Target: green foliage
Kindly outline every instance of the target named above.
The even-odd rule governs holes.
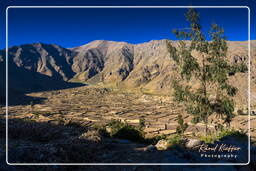
[[[167,139],[167,136],[165,135],[159,135],[149,138],[145,138],[145,134],[142,129],[138,128],[135,127],[126,123],[122,122],[118,120],[113,120],[109,122],[109,123],[102,127],[98,127],[97,130],[99,131],[100,129],[100,134],[103,136],[109,136],[115,138],[125,139],[135,142],[146,144],[151,144],[155,145],[158,141],[163,139]],[[106,130],[108,126],[109,129],[110,128],[111,131],[110,132]]]
[[[228,49],[226,41],[226,37],[224,34],[224,29],[220,27],[216,24],[212,24],[209,33],[210,40],[206,40],[205,36],[201,29],[199,13],[191,7],[185,15],[186,19],[189,24],[189,28],[178,29],[174,29],[173,32],[180,40],[177,48],[173,46],[170,41],[167,41],[167,45],[170,56],[178,65],[179,78],[173,81],[174,99],[179,102],[184,104],[187,112],[193,115],[192,123],[204,122],[205,126],[205,134],[207,131],[208,119],[210,115],[214,114],[221,118],[229,125],[234,115],[234,103],[231,97],[237,93],[237,88],[229,84],[228,81],[229,76],[233,75],[238,72],[246,72],[248,67],[243,63],[230,65],[227,59],[227,51]],[[196,51],[200,56],[200,58],[194,57],[192,53]],[[191,85],[196,83],[199,83],[198,88],[192,88]],[[178,127],[177,132],[182,133],[182,127]],[[213,92],[216,96],[214,98],[210,96]],[[186,40],[190,40],[190,43],[186,43]],[[193,84],[190,83],[193,79]]]
[[[130,125],[126,125],[120,129],[114,134],[112,136],[116,138],[126,139],[134,142],[144,142],[144,136],[143,132]]]
[[[248,140],[248,136],[243,132],[238,130],[232,129],[223,129],[217,134],[209,134],[205,136],[201,136],[200,139],[201,140],[205,142],[206,143],[215,143],[216,141],[220,141],[226,138],[231,137],[235,138],[237,140],[242,141],[246,141]]]
[[[245,132],[233,129],[227,129],[222,131],[218,134],[217,139],[220,140],[221,140],[227,137],[232,137],[240,141],[247,141],[248,139],[248,137]]]
[[[167,136],[167,140],[168,146],[172,147],[181,146],[183,142],[183,141],[180,135],[175,134],[173,135],[172,135],[168,137]]]
[[[111,120],[108,124],[107,123],[105,127],[109,127],[111,129],[110,136],[112,136],[122,128],[126,125],[126,124],[118,120]]]
[[[223,119],[225,123],[229,125],[231,121],[235,116],[233,112],[234,112],[234,104],[233,100],[229,98],[226,96],[225,96],[220,99],[219,99],[214,103],[212,107],[216,113],[216,116],[219,118]]]
[[[178,125],[176,128],[177,135],[178,134],[182,136],[183,136],[185,131],[188,127],[188,125],[186,122],[185,124],[181,114],[179,114],[177,119]]]
[[[180,102],[184,101],[188,101],[191,94],[190,95],[190,91],[191,87],[187,85],[188,86],[182,86],[177,82],[179,81],[175,80],[172,83],[173,87],[175,91],[174,92],[174,96],[175,100]]]
[[[131,125],[129,125],[118,120],[113,120],[105,126],[109,127],[111,129],[110,136],[113,137],[122,139],[126,139],[135,142],[145,142],[144,133],[144,132],[139,129],[138,129]]]
[[[233,66],[229,66],[228,71],[229,75],[235,75],[235,73],[242,72],[240,73],[244,73],[248,71],[248,69],[247,65],[243,62],[240,62],[242,63],[231,65]]]
[[[206,143],[215,143],[213,142],[217,141],[217,136],[214,134],[208,134],[204,136],[200,136],[199,140],[200,138],[200,140],[205,142]]]

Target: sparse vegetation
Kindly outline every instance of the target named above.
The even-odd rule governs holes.
[[[145,142],[144,133],[142,130],[126,123],[122,122],[118,120],[112,120],[112,121],[107,124],[106,124],[105,128],[110,131],[107,131],[111,137],[123,139],[126,139],[135,142],[139,142],[143,143]]]
[[[219,133],[217,138],[219,139],[217,140],[222,140],[223,138],[232,137],[238,140],[243,141],[247,141],[248,139],[248,137],[244,131],[240,130],[231,129],[227,129],[225,130],[224,130]]]
[[[185,124],[181,114],[178,114],[177,121],[178,123],[178,127],[177,125],[176,130],[177,134],[178,134],[183,137],[184,135],[184,133],[188,127],[188,125],[186,122]]]
[[[159,135],[148,138],[145,138],[145,132],[141,129],[128,124],[117,120],[113,120],[111,121],[103,127],[97,129],[101,129],[103,133],[105,133],[107,132],[110,137],[116,138],[125,139],[135,142],[146,144],[155,144],[160,140],[166,140],[168,136],[166,135]],[[105,135],[106,137],[106,134]]]
[[[223,140],[225,138],[232,137],[240,141],[248,140],[248,136],[243,132],[238,130],[232,129],[224,129],[220,131],[217,135],[212,133],[205,136],[201,136],[200,139],[201,140],[205,142],[206,143],[213,143],[217,141]]]
[[[216,134],[211,134],[213,133],[205,135],[199,137],[199,139],[206,143],[215,143],[213,142],[217,141],[217,137]]]
[[[143,143],[144,141],[144,135],[142,131],[130,125],[125,125],[125,126],[121,128],[114,134],[113,135],[112,137],[124,139],[130,140],[130,141]]]
[[[171,147],[181,146],[183,144],[183,140],[181,136],[176,134],[175,134],[173,135],[172,135],[168,137],[167,138],[168,146]]]
[[[187,112],[193,116],[192,122],[196,123],[203,122],[205,125],[205,137],[208,133],[208,126],[209,122],[208,119],[210,115],[216,115],[217,118],[221,118],[225,122],[227,127],[230,127],[230,123],[234,116],[234,107],[235,105],[232,97],[236,95],[237,88],[230,84],[229,84],[228,80],[232,71],[233,75],[237,72],[246,72],[247,70],[245,64],[235,65],[229,63],[227,57],[227,51],[228,49],[224,33],[224,29],[220,27],[216,24],[212,24],[209,34],[210,41],[206,39],[206,37],[202,31],[199,14],[195,9],[191,8],[185,15],[186,19],[189,23],[189,28],[174,29],[173,32],[180,41],[179,42],[178,48],[172,46],[171,42],[167,41],[167,45],[171,58],[177,63],[179,75],[177,79],[173,81],[174,94],[175,100],[184,105]],[[194,54],[196,53],[202,58],[198,59]],[[190,43],[187,43],[186,40],[190,40]]]

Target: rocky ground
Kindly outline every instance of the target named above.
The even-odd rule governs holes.
[[[189,123],[191,117],[184,114],[182,107],[173,102],[169,95],[150,94],[141,92],[131,92],[109,88],[85,86],[83,87],[26,94],[32,99],[31,103],[21,105],[9,106],[8,126],[9,130],[9,162],[69,162],[82,163],[86,162],[117,163],[170,163],[174,162],[181,163],[187,163],[202,162],[203,159],[194,152],[178,148],[164,151],[159,151],[153,145],[135,143],[125,140],[105,138],[97,135],[83,138],[83,134],[97,126],[103,125],[114,119],[122,120],[132,125],[138,126],[141,118],[145,119],[145,131],[147,137],[164,134],[169,135],[175,133],[177,114],[182,113],[185,120],[190,125],[185,135],[192,138],[202,133],[203,125],[201,124],[194,125]],[[245,131],[248,127],[248,115],[237,115],[230,127],[239,128]],[[1,160],[5,158],[4,152],[5,134],[4,130],[5,118],[5,107],[1,106],[1,136],[0,140],[1,148]],[[129,166],[126,170],[169,170],[170,166],[151,166],[150,168],[146,166]],[[249,166],[241,167],[229,166],[221,168],[234,170],[239,169],[251,169],[254,167],[253,163]],[[198,167],[191,167],[171,166],[174,169],[193,169],[198,170]],[[218,120],[213,118],[210,127],[212,133],[214,130],[214,126]],[[251,116],[251,126],[255,123],[256,116]],[[107,166],[100,166],[94,169],[101,170],[106,170]],[[255,136],[255,131],[251,127],[251,134],[253,140]],[[203,166],[202,169],[216,169],[216,168],[208,166]],[[1,164],[0,169],[8,169],[7,165]],[[60,168],[59,166],[53,167],[48,166],[45,170],[56,168]],[[120,170],[124,166],[116,166],[115,169]],[[18,97],[14,100],[21,101],[23,97]],[[10,167],[15,170],[18,167]],[[213,162],[224,162],[217,160]],[[246,149],[247,144],[243,144]],[[251,156],[255,158],[255,153]]]

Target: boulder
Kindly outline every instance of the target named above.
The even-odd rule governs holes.
[[[84,139],[95,142],[99,142],[103,139],[102,138],[99,132],[99,131],[94,130],[91,130],[87,131],[87,132],[80,135],[79,138],[80,139]]]
[[[107,126],[106,128],[106,132],[110,134],[111,134],[113,130],[112,129],[111,127]]]
[[[165,140],[159,140],[155,146],[157,149],[158,150],[167,150],[168,148],[168,142]]]
[[[193,148],[194,148],[204,143],[203,142],[203,141],[196,139],[188,139],[186,143],[185,142],[185,147],[190,149]]]

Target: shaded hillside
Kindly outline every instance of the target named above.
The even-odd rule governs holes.
[[[67,88],[80,86],[83,84],[75,83],[71,83],[64,81],[73,76],[73,73],[70,66],[69,59],[70,61],[70,56],[68,56],[71,52],[54,45],[38,44],[33,44],[29,45],[23,45],[19,47],[16,46],[9,49],[8,74],[9,101],[9,105],[23,103],[28,103],[32,100],[29,97],[25,96],[25,93],[40,91],[46,91]],[[4,103],[5,99],[5,62],[5,51],[0,51],[0,66],[3,71],[0,76],[1,80],[0,86],[1,94],[0,92],[1,99],[1,103]],[[17,102],[17,98],[21,98]]]

